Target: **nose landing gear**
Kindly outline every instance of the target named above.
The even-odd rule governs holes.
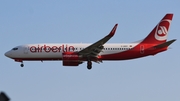
[[[22,67],[24,67],[24,64],[22,63],[19,65]]]
[[[19,59],[15,59],[16,62],[21,62],[20,66],[23,67],[24,67],[23,60]]]

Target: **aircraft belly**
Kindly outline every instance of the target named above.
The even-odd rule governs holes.
[[[62,53],[32,53],[24,55],[23,54],[22,58],[61,58],[62,57]]]

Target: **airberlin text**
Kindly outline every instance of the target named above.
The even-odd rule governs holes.
[[[63,45],[59,46],[53,46],[43,45],[40,45],[36,46],[32,46],[29,48],[30,52],[35,53],[46,52],[47,53],[52,52],[56,53],[57,52],[65,52],[74,51],[75,50],[74,46]]]

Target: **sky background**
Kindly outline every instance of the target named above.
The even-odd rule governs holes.
[[[155,1],[151,0],[138,0],[134,1],[122,0],[78,0],[74,1],[66,0],[0,0],[0,62],[0,91],[3,91],[8,94],[12,101],[180,101],[180,45],[180,35],[179,31],[180,27],[180,0],[159,0]],[[172,48],[167,51],[156,55],[133,60],[123,61],[105,61],[101,64],[93,63],[93,67],[92,70],[87,70],[86,63],[82,64],[77,67],[63,67],[61,61],[35,62],[24,62],[25,67],[21,68],[19,63],[12,60],[4,56],[4,53],[14,47],[22,44],[37,43],[92,43],[97,41],[109,33],[113,26],[117,23],[119,23],[115,36],[108,41],[110,43],[124,43],[133,42],[142,39],[148,35],[148,34],[166,13],[173,13],[174,15],[169,32],[168,39],[177,39],[177,41],[170,46]]]

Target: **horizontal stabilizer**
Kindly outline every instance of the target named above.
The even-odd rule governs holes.
[[[162,48],[167,47],[173,43],[173,42],[177,40],[175,39],[168,41],[164,43],[154,46],[154,48]]]

